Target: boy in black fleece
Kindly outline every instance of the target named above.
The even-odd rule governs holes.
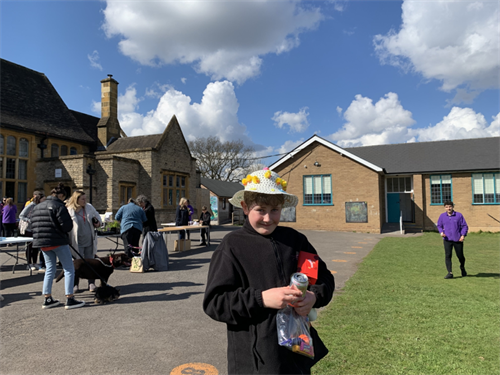
[[[243,179],[244,189],[236,193],[230,201],[235,207],[241,207],[248,217],[242,229],[232,232],[225,237],[214,253],[211,262],[203,305],[205,312],[213,319],[227,324],[228,342],[228,374],[309,374],[311,367],[329,352],[312,326],[310,330],[315,354],[314,359],[295,353],[278,344],[276,321],[277,312],[292,302],[298,314],[306,316],[313,307],[318,308],[326,305],[330,302],[334,289],[334,279],[323,261],[319,261],[318,279],[315,285],[310,285],[304,298],[299,290],[294,287],[289,287],[291,275],[296,272],[299,252],[317,253],[305,236],[291,228],[278,226],[282,208],[296,206],[298,200],[296,196],[286,193],[286,182],[275,173],[266,169],[252,173]]]

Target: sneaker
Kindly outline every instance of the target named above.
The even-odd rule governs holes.
[[[89,291],[91,292],[95,292],[96,288],[96,285],[94,283],[90,283],[89,286]]]
[[[467,275],[467,273],[464,267],[463,269],[462,267],[461,271],[461,275],[462,277],[466,277]]]
[[[453,278],[453,274],[452,273],[448,273],[444,278],[446,279],[450,279]]]
[[[60,304],[59,300],[52,299],[54,298],[52,297],[45,297],[44,304],[43,302],[42,308],[45,309],[51,308],[59,305]]]
[[[35,265],[33,264],[31,264],[30,267],[31,271],[36,271],[37,269]]]
[[[44,272],[46,271],[46,267],[40,267],[38,271],[43,273]]]
[[[81,307],[85,305],[85,302],[76,300],[74,297],[69,297],[71,298],[68,298],[65,305],[65,309],[72,309]]]

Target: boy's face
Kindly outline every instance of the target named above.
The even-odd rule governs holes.
[[[264,235],[271,235],[278,225],[279,224],[282,207],[281,205],[276,206],[264,205],[259,205],[255,204],[250,208],[244,203],[246,202],[241,202],[242,207],[244,212],[247,216],[250,224],[259,234]]]

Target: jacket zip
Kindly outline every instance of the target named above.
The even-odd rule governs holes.
[[[289,283],[286,278],[284,274],[283,266],[281,258],[278,250],[277,245],[273,238],[271,236],[271,240],[274,252],[277,259],[278,267],[279,272],[284,283],[284,285],[288,285]]]
[[[271,240],[274,252],[277,259],[278,267],[280,273],[284,283],[284,285],[288,285],[289,283],[286,278],[284,274],[284,271],[282,261],[278,250],[277,245],[273,238],[271,236]],[[293,363],[298,370],[299,370],[300,374],[304,374],[302,370],[298,365],[293,356],[292,357]]]

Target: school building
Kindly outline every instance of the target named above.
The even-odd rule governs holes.
[[[453,200],[456,210],[463,214],[471,231],[500,231],[500,137],[383,145],[348,148],[342,148],[318,136],[314,135],[285,156],[272,164],[270,168],[288,181],[288,192],[299,196],[299,203],[295,209],[287,209],[282,213],[283,224],[298,229],[315,229],[337,231],[351,231],[375,233],[399,229],[401,225],[405,231],[435,230],[438,217],[444,211],[443,204],[445,200]]]

